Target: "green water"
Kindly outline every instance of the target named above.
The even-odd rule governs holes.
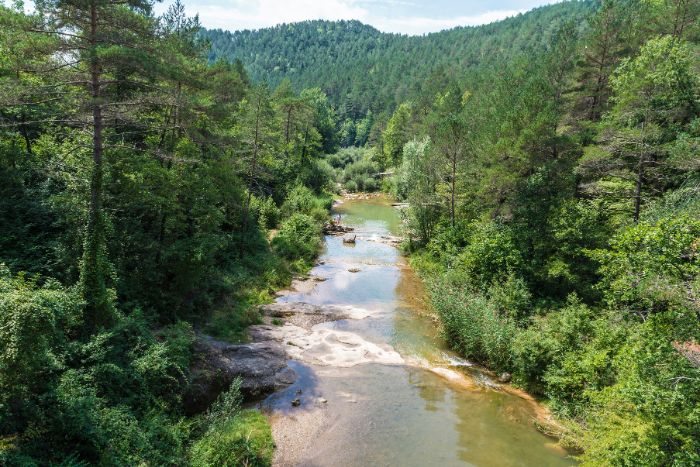
[[[269,397],[262,405],[276,420],[282,419],[302,432],[304,411],[314,411],[318,426],[290,458],[285,451],[292,446],[286,438],[277,440],[281,464],[320,466],[441,466],[464,465],[489,466],[548,466],[573,465],[573,461],[549,439],[533,428],[534,410],[531,403],[517,396],[479,384],[483,374],[445,349],[432,322],[421,315],[424,299],[421,284],[395,248],[375,240],[384,235],[398,233],[399,213],[382,199],[360,201],[347,201],[335,209],[343,216],[343,224],[354,226],[359,239],[355,246],[344,245],[340,237],[327,237],[325,251],[311,274],[327,278],[310,292],[291,294],[281,300],[326,304],[353,305],[375,311],[371,316],[361,320],[347,320],[319,325],[356,334],[368,341],[396,350],[406,361],[405,365],[362,364],[347,368],[290,363],[300,377],[294,385]],[[436,367],[444,368],[465,376],[462,381],[450,381],[429,370]],[[302,400],[300,407],[292,407],[290,401],[297,396]],[[360,268],[358,273],[348,272],[351,267]],[[319,408],[318,399],[328,400]]]

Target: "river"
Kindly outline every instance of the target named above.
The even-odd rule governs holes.
[[[315,358],[289,362],[299,377],[293,385],[270,396],[261,403],[261,408],[270,415],[276,444],[275,465],[334,466],[561,466],[575,464],[556,443],[536,430],[533,423],[536,408],[532,400],[498,389],[482,371],[448,351],[440,338],[435,325],[425,314],[424,292],[421,283],[396,249],[380,240],[383,235],[398,234],[399,214],[385,199],[348,200],[334,208],[343,216],[343,224],[353,226],[358,237],[356,245],[343,244],[341,237],[326,236],[324,252],[310,274],[321,279],[282,296],[279,300],[325,305],[329,304],[350,305],[367,311],[367,317],[320,324],[313,329],[325,338],[315,348]],[[338,346],[366,357],[343,358]]]

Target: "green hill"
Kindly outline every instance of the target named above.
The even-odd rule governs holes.
[[[422,36],[412,36],[384,33],[357,21],[310,21],[281,25],[266,29],[237,31],[205,30],[201,34],[211,41],[210,61],[240,59],[254,80],[264,80],[274,86],[289,77],[296,88],[321,87],[336,106],[341,117],[360,118],[370,109],[375,113],[395,108],[397,104],[420,92],[430,74],[441,68],[463,80],[483,67],[511,62],[524,52],[545,50],[553,34],[566,22],[571,21],[583,28],[590,13],[595,9],[597,2],[587,0],[566,2],[542,7],[492,24],[474,27],[461,27]]]

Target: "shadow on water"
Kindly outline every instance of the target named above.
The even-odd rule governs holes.
[[[288,415],[310,406],[317,402],[321,395],[318,389],[318,380],[314,371],[310,366],[293,360],[289,360],[287,365],[294,370],[297,375],[297,379],[293,384],[282,390],[276,392],[267,397],[260,405],[261,409],[266,412],[273,412],[283,415]],[[300,403],[297,407],[291,404],[295,399],[299,399]]]

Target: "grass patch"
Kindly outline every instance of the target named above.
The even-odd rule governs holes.
[[[274,443],[269,422],[266,417],[256,410],[241,410],[240,380],[236,380],[228,391],[221,394],[216,402],[204,416],[201,420],[206,429],[202,435],[192,446],[190,450],[190,464],[196,466],[271,466],[274,449]]]
[[[215,426],[193,445],[191,452],[191,459],[192,465],[203,466],[259,466],[271,466],[274,449],[274,442],[272,437],[271,428],[265,416],[256,410],[243,410],[235,416],[224,422]]]

